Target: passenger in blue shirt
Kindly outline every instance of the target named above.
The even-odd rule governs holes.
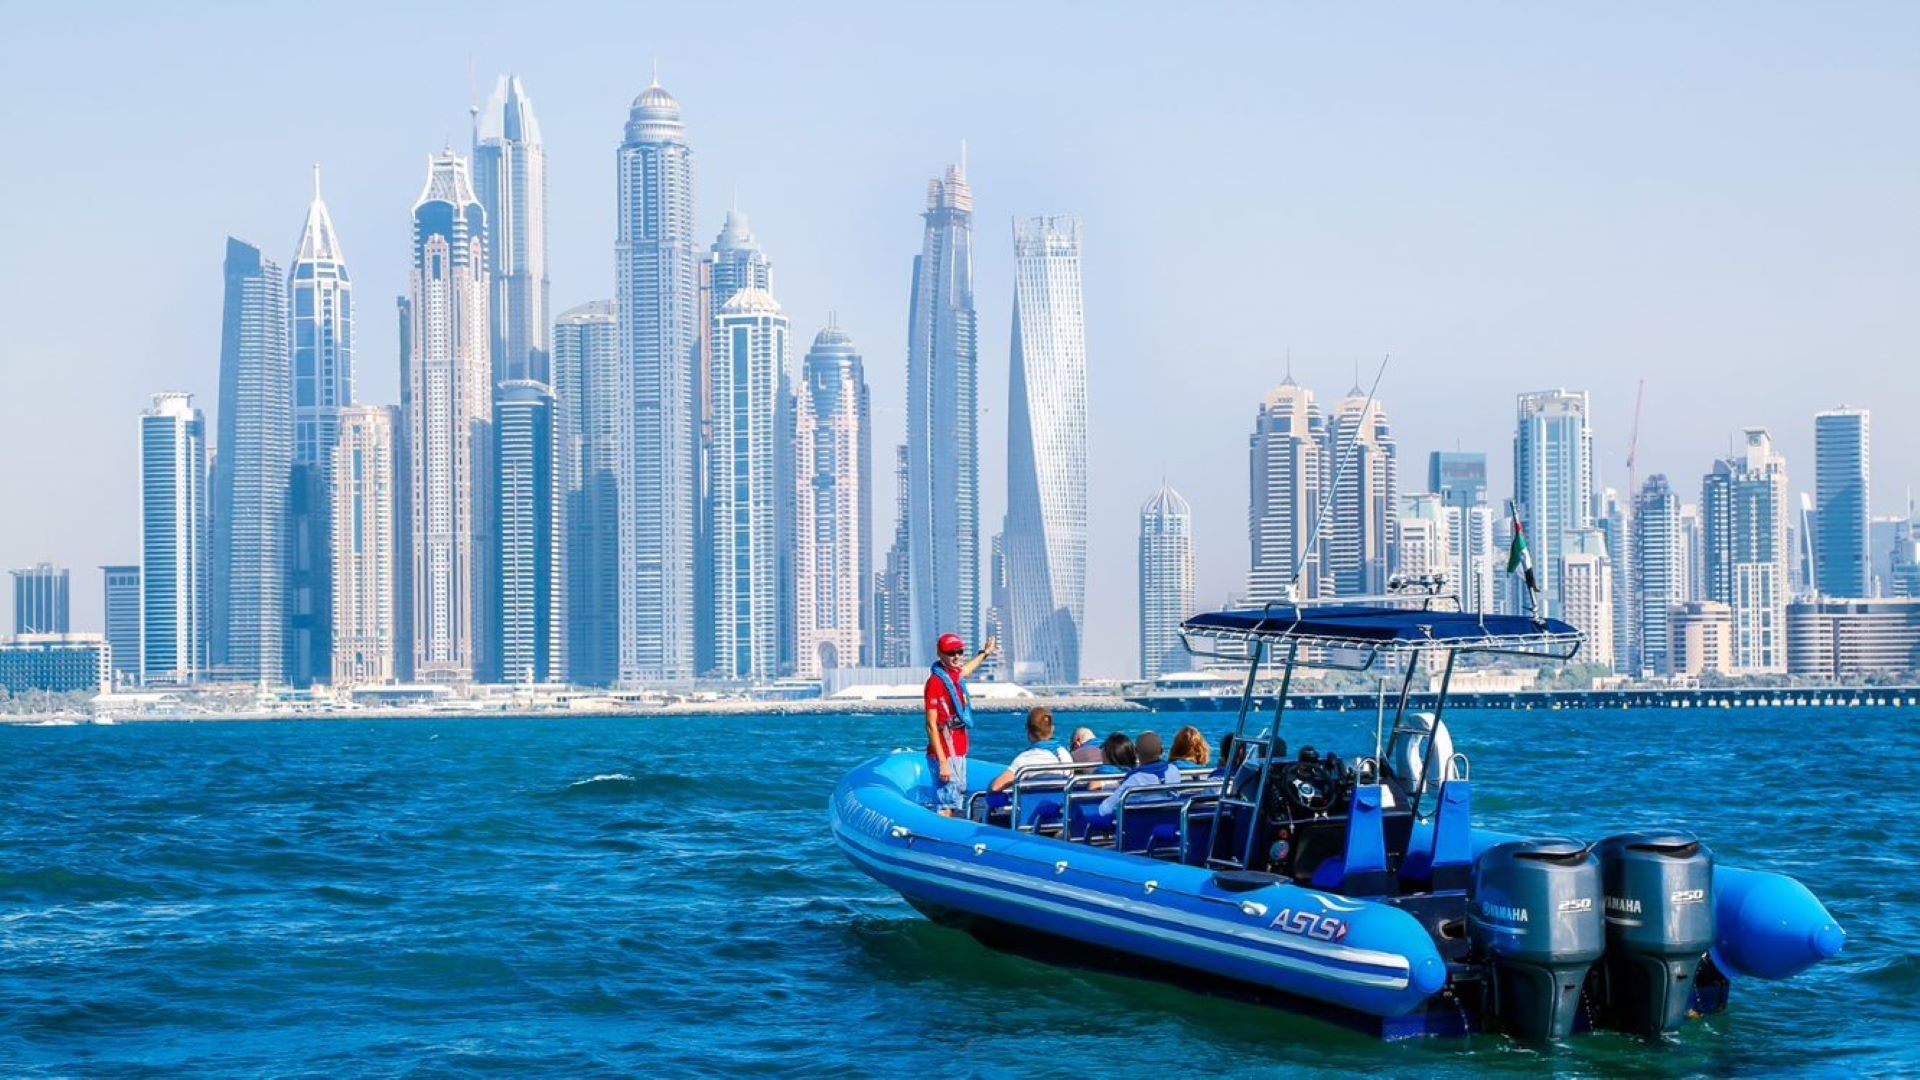
[[[1130,771],[1109,796],[1099,804],[1098,812],[1101,817],[1111,818],[1128,791],[1143,787],[1177,783],[1183,778],[1179,767],[1162,760],[1164,749],[1161,738],[1155,732],[1143,732],[1133,745],[1140,765]]]

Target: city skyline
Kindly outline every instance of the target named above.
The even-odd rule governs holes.
[[[920,142],[888,151],[872,176],[839,177],[846,185],[845,202],[828,203],[827,217],[845,232],[849,222],[843,207],[870,203],[878,192],[891,210],[852,222],[848,246],[860,253],[860,273],[849,276],[845,259],[820,273],[823,246],[796,242],[804,216],[794,212],[795,199],[818,202],[817,189],[764,193],[754,185],[771,178],[763,166],[750,169],[742,164],[777,149],[781,153],[805,144],[774,139],[707,73],[702,74],[700,48],[661,46],[665,72],[697,120],[705,183],[702,206],[724,206],[728,188],[740,183],[763,231],[781,230],[779,247],[792,271],[780,295],[800,326],[820,326],[829,302],[840,307],[845,322],[866,342],[877,406],[875,445],[883,449],[897,441],[899,414],[890,411],[899,400],[902,376],[894,360],[903,340],[898,269],[902,202],[909,214],[921,179],[947,156],[958,137],[972,135],[970,176],[981,200],[979,223],[992,231],[1017,214],[1056,209],[1072,210],[1087,219],[1101,239],[1101,262],[1089,265],[1089,351],[1113,367],[1117,382],[1096,384],[1093,414],[1100,419],[1090,434],[1094,458],[1103,462],[1090,491],[1090,563],[1096,573],[1124,573],[1131,556],[1131,517],[1137,505],[1140,478],[1165,473],[1194,502],[1202,582],[1198,595],[1214,601],[1241,587],[1245,541],[1232,524],[1244,512],[1244,480],[1230,464],[1238,457],[1232,443],[1244,433],[1246,403],[1265,390],[1279,370],[1283,344],[1291,344],[1301,376],[1331,388],[1355,356],[1393,349],[1397,357],[1381,396],[1398,404],[1394,431],[1407,461],[1437,446],[1486,451],[1496,467],[1489,487],[1498,501],[1511,482],[1501,475],[1507,431],[1501,416],[1510,407],[1510,393],[1543,385],[1585,386],[1594,394],[1596,457],[1607,484],[1621,489],[1624,471],[1620,465],[1629,421],[1633,373],[1657,369],[1660,376],[1649,384],[1646,433],[1641,442],[1642,476],[1659,470],[1683,479],[1675,486],[1690,500],[1690,482],[1746,423],[1766,425],[1796,465],[1795,480],[1802,490],[1811,490],[1812,426],[1804,419],[1807,410],[1740,377],[1795,355],[1842,354],[1849,364],[1829,365],[1833,386],[1820,390],[1820,406],[1871,399],[1904,390],[1901,369],[1885,360],[1884,345],[1900,339],[1886,332],[1889,309],[1869,303],[1843,309],[1867,317],[1821,319],[1818,340],[1790,333],[1755,349],[1744,330],[1727,335],[1726,318],[1733,306],[1735,279],[1701,274],[1703,252],[1727,237],[1731,217],[1708,217],[1691,229],[1680,229],[1665,249],[1677,254],[1677,265],[1718,284],[1709,292],[1680,288],[1690,307],[1704,305],[1697,319],[1689,320],[1713,328],[1698,337],[1676,336],[1656,320],[1647,341],[1634,340],[1630,349],[1621,333],[1588,335],[1588,341],[1541,336],[1542,320],[1504,320],[1499,300],[1491,310],[1477,308],[1476,319],[1492,328],[1492,334],[1458,334],[1456,324],[1434,319],[1430,305],[1413,305],[1414,320],[1399,312],[1373,326],[1340,327],[1340,304],[1335,300],[1327,318],[1300,317],[1329,295],[1326,290],[1296,288],[1299,285],[1285,266],[1277,269],[1282,292],[1293,291],[1284,325],[1270,344],[1190,349],[1174,330],[1183,332],[1205,316],[1183,283],[1153,276],[1139,236],[1151,227],[1129,223],[1121,225],[1112,196],[1091,185],[1101,174],[1098,140],[1115,129],[1097,114],[1075,132],[1088,151],[1086,158],[1047,153],[1036,137],[1043,120],[1058,119],[1051,106],[1029,126],[991,122],[992,138],[968,117],[998,117],[1000,99],[991,78],[966,79],[966,105],[952,95],[942,96],[923,124],[927,130],[908,134]],[[198,246],[204,250],[209,231],[231,231],[239,235],[285,235],[289,205],[297,207],[307,185],[307,166],[315,158],[328,162],[329,203],[355,245],[357,285],[381,298],[398,292],[392,250],[395,205],[405,204],[391,184],[369,185],[369,166],[384,161],[390,129],[374,128],[367,137],[368,151],[356,131],[353,141],[332,133],[335,149],[328,150],[324,124],[320,136],[302,134],[295,149],[288,134],[275,132],[244,171],[200,173],[218,178],[207,186],[218,189],[234,209],[200,228]],[[542,122],[552,150],[554,182],[594,194],[578,201],[581,218],[554,226],[587,237],[598,254],[580,259],[578,240],[569,253],[556,234],[554,285],[567,300],[611,293],[606,279],[604,225],[608,112],[617,115],[620,106],[645,81],[644,63],[610,64],[604,82],[622,84],[625,93],[613,99],[581,92],[584,76],[571,76],[535,59],[522,64],[505,45],[481,58],[521,73],[543,105]],[[82,507],[75,520],[61,519],[58,530],[37,522],[24,523],[0,539],[8,564],[25,565],[41,558],[74,565],[125,562],[133,550],[132,526],[124,518],[132,486],[123,469],[91,464],[91,448],[78,448],[71,463],[48,468],[63,477],[59,486],[100,491],[102,509],[90,515]],[[159,345],[148,360],[156,367],[147,377],[125,390],[107,389],[101,400],[121,402],[116,415],[122,419],[154,388],[184,386],[196,390],[199,401],[213,401],[213,374],[207,348],[180,349],[169,344],[182,337],[205,339],[213,331],[205,272],[186,297],[198,297],[174,306],[194,326],[161,325],[166,320],[149,320]],[[979,245],[982,475],[992,478],[1003,472],[995,460],[1004,418],[994,407],[1005,398],[999,372],[1005,372],[1004,327],[1012,276],[1007,272],[1011,254],[989,250],[996,245]],[[431,127],[407,139],[402,164],[410,171],[422,151],[438,145],[449,131],[457,140],[464,123],[466,64],[462,57],[443,64],[445,70],[415,74],[418,83],[407,95],[389,94],[379,102],[416,118],[431,116]],[[1358,251],[1377,250],[1380,241],[1348,219],[1393,191],[1367,186],[1333,199],[1327,190],[1331,176],[1325,162],[1292,180],[1281,214],[1331,215],[1325,228],[1359,241]],[[1532,213],[1548,215],[1547,229],[1530,222],[1527,231],[1552,237],[1564,249],[1545,252],[1541,260],[1550,279],[1553,270],[1572,271],[1570,282],[1601,286],[1578,302],[1584,308],[1605,308],[1611,279],[1580,270],[1569,257],[1576,252],[1602,256],[1598,266],[1618,271],[1618,254],[1604,244],[1595,247],[1578,222],[1536,198],[1527,206]],[[1833,150],[1832,165],[1794,174],[1783,183],[1785,191],[1807,186],[1809,191],[1832,193],[1835,170],[1843,164],[1850,178],[1861,173],[1865,161],[1880,159],[1834,131],[1811,132],[1816,112],[1804,102],[1777,112],[1786,131],[1813,136],[1810,145]],[[394,334],[382,313],[359,331],[366,401],[395,401]],[[1679,222],[1692,189],[1681,186],[1670,200],[1651,199],[1631,188],[1620,193],[1625,202],[1607,203],[1616,217],[1624,213],[1626,238],[1648,237],[1650,221]],[[1882,466],[1875,511],[1882,514],[1898,502],[1910,479],[1893,464],[1913,460],[1912,438],[1891,423],[1875,434]],[[1814,244],[1812,263],[1826,283],[1810,294],[1820,311],[1834,313],[1837,296],[1870,270],[1887,279],[1885,257],[1835,277],[1820,257],[1832,253],[1807,235],[1805,225],[1785,224],[1795,244]],[[32,387],[52,390],[46,412],[69,420],[66,426],[105,433],[124,420],[99,420],[74,403],[72,391],[51,383],[49,373],[30,372]],[[1177,385],[1180,409],[1157,410],[1141,376],[1157,367],[1173,367],[1198,354],[1206,362],[1189,366],[1195,376]],[[1523,70],[1498,38],[1479,47],[1502,61],[1487,77],[1504,82],[1536,85],[1564,96],[1568,91],[1559,78]],[[1335,260],[1326,276],[1346,290],[1389,297],[1406,284],[1390,267],[1373,267],[1381,276],[1360,288],[1352,276],[1355,264]],[[1378,110],[1379,97],[1337,105],[1276,103],[1278,121],[1290,131],[1321,123],[1314,110]],[[1643,60],[1655,82],[1679,77],[1687,32]],[[1912,222],[1906,203],[1872,202],[1875,234],[1896,238]],[[1089,628],[1126,623],[1127,597],[1090,596]],[[1114,656],[1113,642],[1089,642],[1089,674],[1122,674],[1133,665]],[[1496,108],[1486,137],[1494,146],[1529,146],[1518,138],[1512,110]],[[1821,230],[1858,237],[1860,227],[1849,210],[1830,201],[1818,202],[1826,218]],[[1408,401],[1425,401],[1442,381],[1480,388],[1476,395],[1452,397],[1431,411],[1407,408]],[[1551,171],[1552,191],[1571,204],[1602,189]],[[1739,121],[1749,109],[1681,90],[1675,93],[1682,112],[1709,107],[1732,110],[1731,117]],[[1771,50],[1754,30],[1744,30],[1741,39],[1753,56],[1736,55],[1734,72],[1751,71]],[[1420,258],[1429,258],[1441,251],[1419,223],[1403,242]],[[1485,272],[1487,249],[1472,244],[1446,254]],[[1293,238],[1304,262],[1315,262],[1320,225]],[[1002,496],[993,482],[982,485],[983,521],[999,521],[994,502]],[[1236,279],[1232,273],[1209,277],[1231,291],[1257,284],[1263,294],[1269,286],[1257,277]],[[1913,279],[1912,255],[1902,253],[1891,278],[1908,292]],[[1709,136],[1702,152],[1716,145],[1736,152],[1728,166],[1753,156],[1743,144],[1724,145],[1725,135]],[[1746,181],[1715,198],[1750,204],[1759,191]],[[1845,29],[1794,24],[1827,44],[1846,37]],[[1210,123],[1194,134],[1200,144],[1218,154],[1221,130]],[[1668,123],[1657,117],[1637,126],[1636,137],[1662,139]],[[768,17],[769,27],[746,27],[746,48],[781,28],[777,17]],[[1335,53],[1350,57],[1337,21],[1316,31],[1332,35]],[[1648,267],[1650,279],[1634,287],[1631,297],[1659,290],[1660,268]],[[44,481],[34,476],[8,480],[24,499]],[[1240,189],[1217,168],[1211,185],[1229,198]],[[882,107],[857,95],[841,96],[862,115]],[[1289,78],[1311,85],[1327,76],[1311,65]],[[1630,111],[1599,105],[1600,120],[1625,120]],[[1755,257],[1737,238],[1723,246],[1731,256]],[[938,53],[929,62],[944,70],[957,71],[957,60]],[[709,236],[718,213],[701,216],[696,231]],[[1568,151],[1550,132],[1536,149]],[[90,574],[75,584],[97,598],[97,581]],[[75,598],[83,614],[100,610],[84,593]],[[1335,158],[1334,170],[1343,172],[1359,163],[1356,157]],[[1777,14],[1755,18],[1779,31],[1784,20]],[[876,521],[876,547],[887,532],[887,514]],[[253,214],[278,187],[278,206]],[[182,202],[180,224],[201,220]],[[1838,92],[1825,88],[1814,95],[1832,106]],[[1131,633],[1120,634],[1121,653],[1132,653]],[[1644,319],[1626,319],[1636,334],[1647,333]],[[1095,81],[1089,90],[1110,94],[1114,84]],[[1395,228],[1409,225],[1408,214],[1389,215]],[[171,220],[152,222],[162,236],[177,223]],[[845,141],[829,142],[818,153],[845,150]],[[1768,105],[1764,91],[1751,107],[1755,116]],[[191,245],[153,244],[163,250],[191,251]],[[1152,304],[1140,290],[1150,285],[1160,292]],[[1030,99],[1034,84],[1011,80]],[[233,102],[213,100],[210,109],[232,109]],[[1885,220],[1890,205],[1898,212],[1891,230]],[[1847,85],[1857,88],[1866,76],[1851,74]],[[1444,185],[1456,176],[1441,169],[1437,180]],[[1517,290],[1538,303],[1541,290]],[[1706,359],[1672,359],[1699,350]],[[1492,223],[1495,233],[1511,227],[1504,219]],[[1273,215],[1276,211],[1253,206],[1247,213]],[[1870,74],[1875,68],[1870,54],[1860,69]],[[1045,85],[1055,76],[1024,75]],[[29,286],[8,302],[35,295]],[[1184,62],[1177,47],[1173,63],[1177,71]],[[1548,297],[1547,307],[1566,306],[1556,297]],[[581,139],[580,131],[600,131],[593,139]],[[61,537],[72,535],[77,546],[69,549]],[[1195,80],[1197,94],[1214,91]],[[241,187],[261,187],[261,199]],[[1120,318],[1124,312],[1142,313],[1132,321]],[[1615,129],[1602,126],[1601,143]],[[32,417],[16,430],[32,430]],[[1487,280],[1514,283],[1493,273]],[[555,205],[567,201],[557,188]],[[1850,56],[1866,47],[1855,41]],[[1193,182],[1174,190],[1193,192]],[[870,289],[862,283],[870,278],[879,285]],[[1217,431],[1232,430],[1224,443]],[[752,155],[742,152],[757,139]],[[1782,55],[1790,65],[1798,54]]]

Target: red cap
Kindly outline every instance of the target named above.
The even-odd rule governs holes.
[[[937,653],[944,654],[964,652],[964,642],[959,635],[951,633],[941,635],[937,643]]]

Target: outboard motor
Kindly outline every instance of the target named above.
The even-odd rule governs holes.
[[[1712,853],[1687,831],[1663,830],[1615,835],[1597,846],[1604,887],[1607,948],[1604,966],[1605,1010],[1608,1026],[1647,1036],[1677,1029],[1686,1020],[1696,971],[1715,938],[1715,908],[1712,892]]]
[[[1501,843],[1482,852],[1475,863],[1470,894],[1468,928],[1470,941],[1490,961],[1494,1012],[1519,1037],[1530,1040],[1564,1039],[1572,1034],[1585,980],[1605,950],[1600,864],[1588,848],[1574,840],[1556,838]]]

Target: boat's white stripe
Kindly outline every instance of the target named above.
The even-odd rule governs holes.
[[[1344,962],[1382,967],[1405,975],[1411,968],[1405,955],[1292,937],[1281,937],[1268,933],[1265,927],[1239,924],[1184,910],[1174,911],[1162,905],[1136,901],[1060,881],[987,866],[982,866],[908,847],[867,847],[876,854],[934,862],[951,870],[1018,886],[1043,886],[1048,890],[1072,894],[1085,902],[1121,908],[1139,917],[1178,926],[1202,926],[1219,934],[1293,952],[1304,953]],[[864,845],[867,837],[835,824],[836,833]],[[1305,897],[1326,902],[1321,894],[1308,890],[1299,890]],[[1350,909],[1330,904],[1336,911],[1358,911],[1363,907],[1356,902]]]
[[[877,850],[846,831],[836,828],[836,833],[860,854],[849,849],[849,855],[883,873],[898,874],[933,885],[940,885],[1034,909],[1045,910],[1082,922],[1096,922],[1086,908],[1009,892],[958,880],[954,876],[1011,878],[1010,883],[1027,886],[1042,885],[1038,879],[968,865],[952,859],[894,848]],[[1397,990],[1406,988],[1410,981],[1406,957],[1348,949],[1367,958],[1360,962],[1399,968],[1399,975],[1373,974],[1331,967],[1311,959],[1292,957],[1271,948],[1252,948],[1187,933],[1172,925],[1162,928],[1141,928],[1162,938],[1177,940],[1204,950],[1353,985]],[[1075,894],[1072,898],[1164,923],[1173,923],[1172,914],[1105,894],[1056,882],[1043,883],[1049,891]],[[1233,937],[1290,950],[1295,943],[1275,941],[1263,933],[1178,911],[1186,923],[1205,923],[1224,928]],[[881,854],[920,863],[944,864],[947,875],[936,875],[877,860]]]

